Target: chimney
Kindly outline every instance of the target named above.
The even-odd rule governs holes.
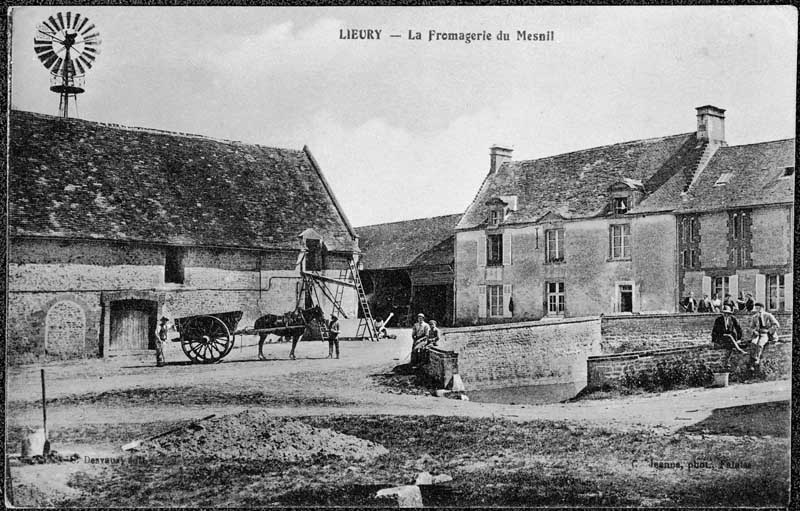
[[[490,173],[495,173],[500,167],[503,163],[511,160],[513,149],[503,147],[495,145],[490,148]]]
[[[725,145],[725,131],[724,127],[725,121],[725,110],[711,105],[696,107],[697,115],[697,137],[702,140],[705,140],[712,143],[716,142]]]

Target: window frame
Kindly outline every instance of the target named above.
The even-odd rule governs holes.
[[[498,233],[496,234],[488,234],[486,237],[486,266],[503,266],[503,233]],[[492,258],[492,250],[496,247],[497,258]]]
[[[630,210],[629,203],[629,196],[617,196],[612,198],[612,204],[613,214],[618,216],[626,214]],[[619,206],[620,202],[622,204],[624,209],[620,208]]]
[[[565,315],[566,305],[566,300],[565,285],[564,281],[547,281],[545,284],[546,311],[547,315],[552,316],[556,315],[561,316]],[[553,305],[555,305],[555,310],[553,310]],[[554,286],[554,290],[550,289]]]
[[[563,228],[545,229],[545,263],[561,263],[565,262],[564,247],[565,233]],[[555,246],[555,255],[551,247],[551,242],[553,242]],[[553,239],[550,238],[552,234]]]
[[[779,312],[785,310],[786,300],[785,275],[780,273],[774,273],[765,275],[765,300],[766,310]],[[772,292],[774,286],[775,290],[775,295],[774,299]],[[778,303],[773,305],[773,299]],[[773,278],[775,281],[775,285],[773,286]]]
[[[630,226],[629,222],[624,224],[611,224],[609,227],[609,259],[614,261],[619,260],[631,260],[631,240]],[[620,247],[619,256],[615,255],[615,249]],[[620,231],[619,236],[614,235],[616,230]],[[617,240],[619,240],[620,246],[617,245]]]
[[[716,295],[717,298],[722,302],[724,299],[725,295],[730,294],[730,275],[723,275],[721,276],[717,276],[711,277],[711,289],[712,295]],[[721,283],[722,287],[718,287],[718,281]]]
[[[184,247],[170,246],[165,246],[164,274],[164,284],[185,284],[185,262],[186,250]]]
[[[487,317],[492,318],[504,317],[504,308],[503,284],[495,285],[490,285],[486,284],[486,309]]]

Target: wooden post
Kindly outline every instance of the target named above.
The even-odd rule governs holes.
[[[45,378],[45,371],[42,367],[41,372],[42,398],[43,425],[44,435],[44,455],[48,454],[48,437],[47,430],[46,407],[46,401]]]

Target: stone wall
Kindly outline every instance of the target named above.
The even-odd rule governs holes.
[[[478,390],[525,385],[580,382],[581,386],[586,380],[586,360],[589,355],[600,353],[600,319],[577,318],[558,321],[544,321],[448,329],[441,350],[457,353],[457,368],[467,390]]]
[[[180,284],[164,282],[165,248],[154,245],[95,242],[16,239],[9,245],[7,339],[6,346],[9,363],[28,363],[44,360],[102,356],[109,351],[109,307],[112,301],[123,299],[149,300],[156,304],[158,314],[174,318],[205,313],[244,310],[240,327],[252,325],[255,319],[266,312],[280,314],[295,308],[300,276],[294,266],[298,252],[254,251],[190,247],[184,254],[184,282]],[[348,316],[355,316],[357,301],[354,289],[346,288],[343,303]],[[345,255],[329,254],[328,263],[338,267],[346,262]],[[324,310],[328,315],[333,307],[327,299],[319,297]],[[327,271],[328,276],[339,278],[339,269]]]
[[[639,374],[646,373],[653,376],[660,364],[675,368],[681,364],[685,366],[705,366],[714,372],[726,371],[726,360],[730,351],[709,344],[704,345],[588,357],[587,366],[588,380],[587,388],[591,390],[620,387],[636,379]],[[765,349],[762,361],[762,368],[767,379],[779,379],[788,378],[791,372],[792,342],[769,343]],[[748,355],[734,353],[730,359],[731,381],[741,381],[749,376],[748,363],[749,359]]]
[[[428,363],[424,365],[423,370],[426,374],[436,382],[438,388],[450,388],[452,385],[452,378],[454,374],[459,374],[458,363],[458,356],[455,352],[430,347]]]
[[[605,316],[601,317],[602,353],[607,354],[702,345],[709,344],[714,321],[720,314],[697,314],[654,314]],[[788,313],[774,314],[781,325],[780,337],[784,339],[792,339],[792,315]],[[750,339],[747,330],[751,315],[740,313],[735,316],[742,327],[745,338]]]

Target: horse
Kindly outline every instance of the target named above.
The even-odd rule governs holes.
[[[289,357],[295,359],[294,351],[298,341],[308,333],[309,338],[313,334],[310,328],[309,323],[314,320],[319,320],[324,321],[324,314],[319,306],[315,306],[309,309],[300,309],[280,315],[268,314],[261,317],[256,320],[253,326],[254,330],[285,327],[272,332],[276,336],[291,338],[292,345]],[[266,360],[263,354],[263,345],[268,335],[267,333],[259,333],[259,352],[258,356],[259,360]],[[298,326],[306,326],[301,330]]]

